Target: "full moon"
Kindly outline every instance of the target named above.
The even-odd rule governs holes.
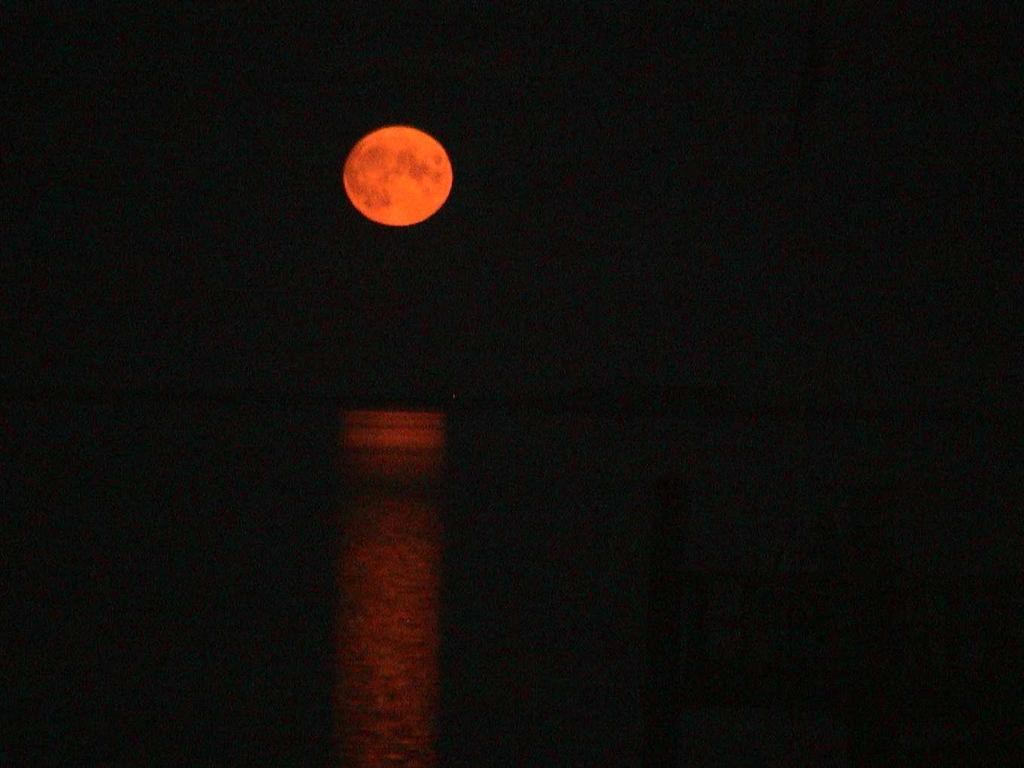
[[[452,185],[453,174],[449,158],[441,144],[430,135],[410,126],[394,125],[380,128],[370,133],[357,142],[344,163],[342,178],[346,193],[355,208],[372,221],[389,226],[405,226],[420,223],[438,211],[448,198]]]

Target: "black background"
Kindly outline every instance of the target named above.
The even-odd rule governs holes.
[[[977,404],[997,389],[1015,395],[1021,373],[1020,144],[1019,12],[1013,4],[762,3],[673,5],[534,3],[517,12],[457,4],[279,5],[214,2],[169,4],[13,4],[4,10],[3,255],[0,261],[0,384],[3,388],[4,497],[14,502],[13,606],[29,608],[11,655],[13,755],[148,764],[169,756],[226,762],[329,762],[332,531],[337,499],[337,403],[554,394],[582,387],[608,392],[713,384],[743,392],[839,390],[867,403],[913,389]],[[455,167],[453,193],[438,215],[416,227],[391,229],[365,221],[345,200],[339,173],[348,150],[364,133],[389,122],[417,125],[444,143]],[[1020,457],[1004,450],[982,495],[1002,511],[984,529],[1013,567],[1012,484]],[[975,424],[972,466],[985,464],[991,434],[1011,445],[1014,428],[999,416]],[[981,502],[936,540],[957,541],[984,515]],[[544,463],[541,445],[523,448],[525,466]],[[965,458],[956,482],[974,492]]]

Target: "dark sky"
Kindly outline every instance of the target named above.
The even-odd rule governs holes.
[[[1019,198],[1010,187],[1021,171],[1019,45],[1013,4],[910,3],[886,9],[854,3],[741,3],[663,12],[628,4],[536,3],[519,12],[394,4],[283,6],[275,13],[251,3],[58,4],[5,13],[4,203],[14,246],[2,262],[3,385],[12,389],[261,390],[322,393],[547,391],[583,385],[718,383],[746,388],[828,385],[872,390],[924,383],[966,392],[1021,372]],[[392,230],[369,223],[348,206],[338,176],[347,151],[367,131],[386,123],[412,123],[442,140],[455,166],[452,196],[439,214],[420,226]]]

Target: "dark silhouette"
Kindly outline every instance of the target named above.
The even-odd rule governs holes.
[[[680,759],[680,717],[684,710],[705,711],[710,707],[785,707],[829,713],[844,729],[849,756],[854,766],[1005,764],[1011,751],[1019,749],[1022,706],[1018,683],[1022,676],[1021,612],[1020,579],[969,557],[971,490],[979,470],[957,452],[965,434],[963,422],[951,415],[926,424],[920,414],[877,421],[877,431],[886,435],[888,451],[875,459],[890,471],[888,478],[858,486],[850,495],[847,509],[837,511],[842,529],[830,546],[836,557],[828,568],[766,572],[715,571],[696,567],[683,556],[693,527],[696,479],[691,472],[660,479],[651,530],[647,648],[645,765],[673,765]],[[730,647],[718,649],[714,599],[724,589],[740,594],[739,641],[720,640]],[[902,459],[900,449],[924,423],[926,433],[954,448],[925,461],[914,454]]]

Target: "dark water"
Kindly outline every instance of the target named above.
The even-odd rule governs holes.
[[[991,438],[993,425],[763,420],[696,424],[681,418],[467,413],[349,412],[310,406],[121,402],[7,404],[3,411],[6,452],[4,497],[14,523],[9,604],[15,611],[6,682],[16,735],[3,748],[4,763],[281,763],[315,765],[637,765],[642,751],[648,556],[663,478],[691,477],[693,515],[680,559],[685,569],[766,572],[831,568],[849,554],[843,542],[869,542],[862,557],[1012,568],[1021,522],[1004,508],[1016,464]],[[826,709],[776,707],[769,697],[757,706],[691,709],[680,715],[681,751],[690,764],[846,765],[849,734]],[[864,489],[900,482],[929,516],[891,513],[880,531],[860,531],[857,501]],[[722,592],[712,609],[723,615],[716,643],[725,648],[734,597]],[[766,628],[755,645],[766,659],[776,641]]]

